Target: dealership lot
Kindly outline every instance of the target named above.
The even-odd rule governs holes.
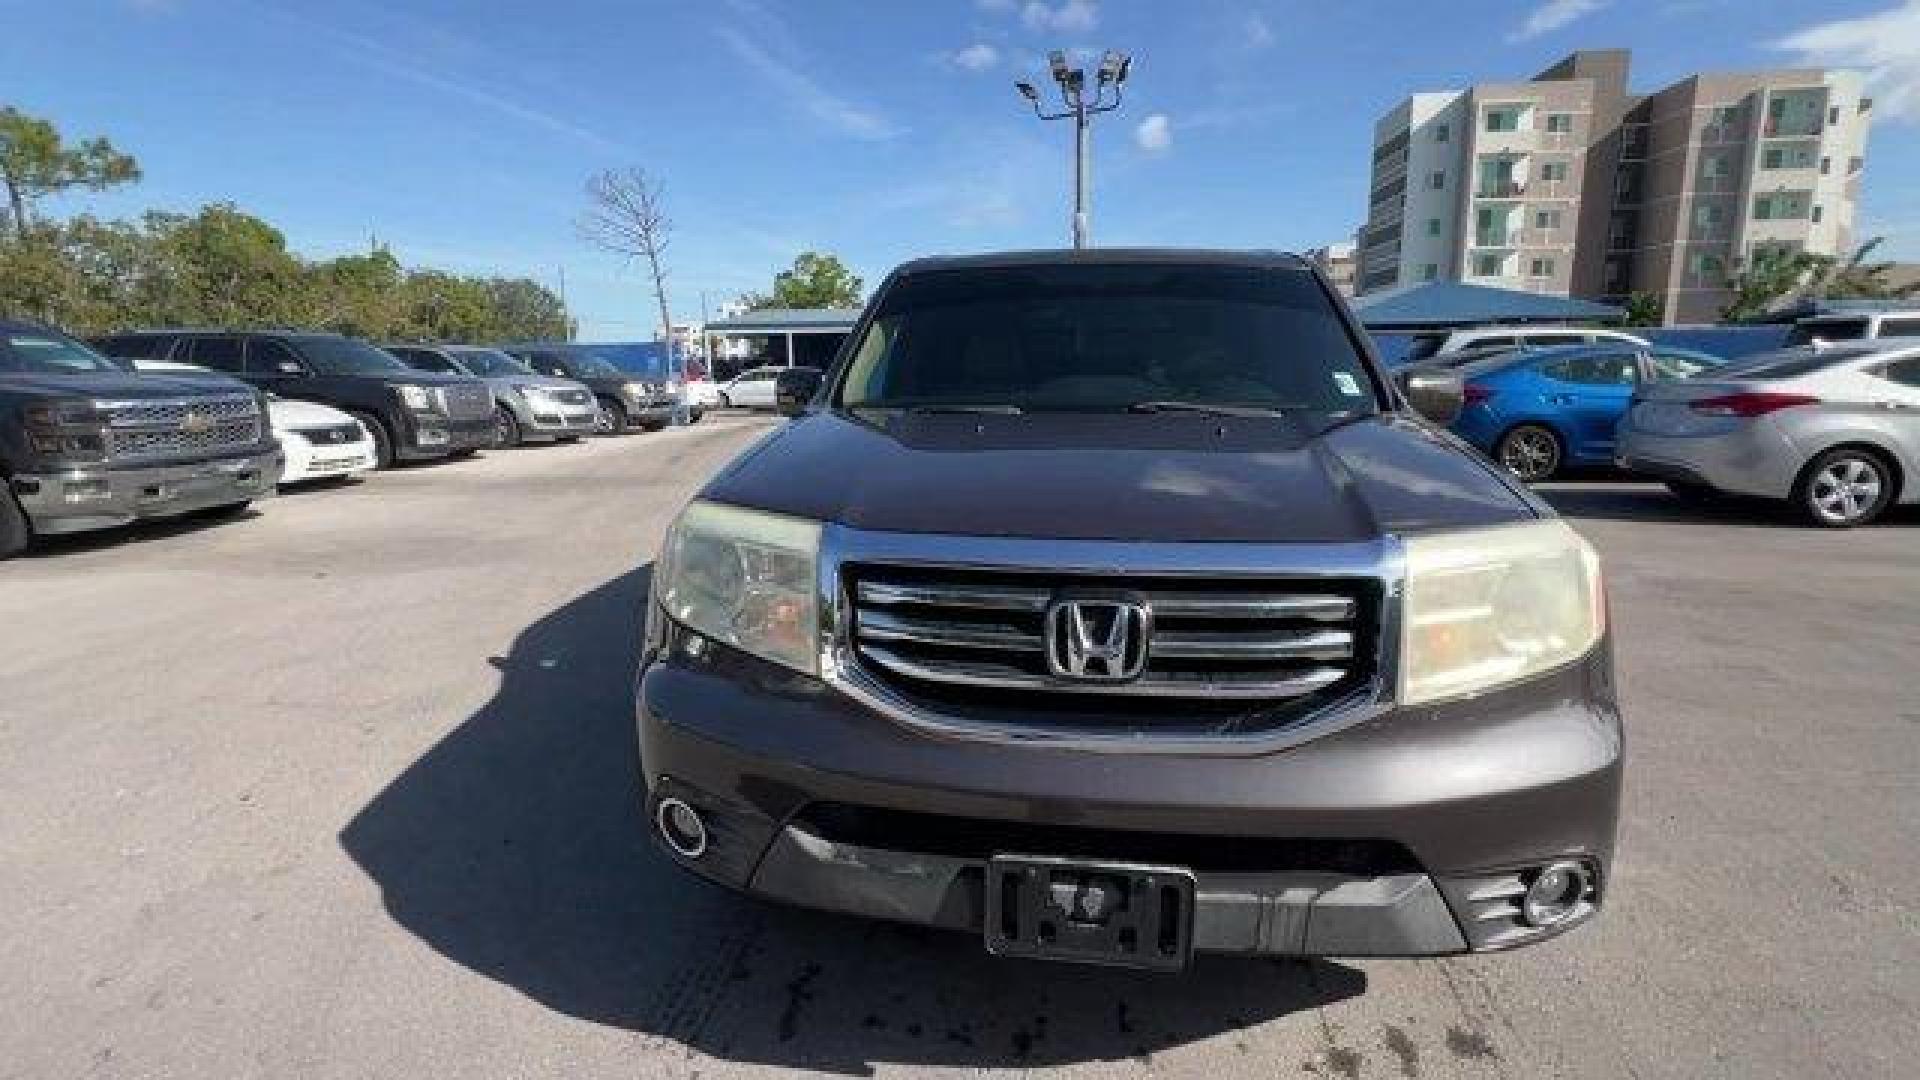
[[[1143,1058],[1171,1076],[1907,1076],[1920,1045],[1920,859],[1920,699],[1908,683],[1920,645],[1920,514],[1854,533],[1817,532],[1746,511],[1690,512],[1653,485],[1585,482],[1547,491],[1607,558],[1629,736],[1627,808],[1611,907],[1599,921],[1564,940],[1510,955],[1434,962],[1202,962],[1184,979],[988,960],[974,940],[766,907],[685,878],[650,849],[640,826],[628,685],[650,562],[672,510],[771,420],[717,416],[690,430],[514,452],[379,475],[349,489],[286,495],[240,523],[77,537],[0,568],[0,851],[0,903],[10,918],[0,949],[0,1076],[737,1076],[803,1067],[848,1074],[1056,1067],[1083,1075],[1131,1074]]]

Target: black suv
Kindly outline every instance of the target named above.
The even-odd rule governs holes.
[[[565,342],[532,342],[498,346],[540,375],[571,380],[586,384],[593,392],[600,412],[599,429],[602,434],[620,434],[635,429],[657,431],[671,424],[675,400],[674,389],[667,381],[646,379],[623,370],[588,345]]]
[[[1589,545],[1522,486],[1436,425],[1459,411],[1461,383],[1445,372],[1388,381],[1363,331],[1324,277],[1303,259],[1272,253],[1107,250],[1022,253],[908,263],[886,279],[829,373],[783,372],[780,407],[793,418],[718,474],[676,520],[655,569],[635,701],[650,831],[685,869],[784,902],[975,932],[992,952],[1177,970],[1198,950],[1246,954],[1424,955],[1509,949],[1582,925],[1606,898],[1620,794],[1622,741],[1599,568]]]
[[[491,389],[479,379],[414,371],[389,353],[356,339],[329,333],[265,331],[153,330],[118,334],[95,339],[96,347],[120,360],[164,360],[201,366],[235,376],[281,397],[319,402],[352,414],[373,434],[380,468],[397,461],[429,460],[470,453],[493,444],[494,406]]]

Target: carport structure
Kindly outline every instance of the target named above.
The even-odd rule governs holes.
[[[704,331],[717,378],[731,377],[740,367],[769,365],[827,367],[860,316],[860,308],[789,309],[771,308],[751,311],[707,323]],[[752,358],[743,361],[730,358],[726,348],[715,348],[716,338],[720,342],[743,339],[756,343]]]

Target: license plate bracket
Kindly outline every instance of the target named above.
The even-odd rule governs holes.
[[[993,954],[1168,971],[1184,970],[1191,960],[1195,887],[1193,873],[1186,868],[1008,854],[991,857],[986,871],[985,946]]]

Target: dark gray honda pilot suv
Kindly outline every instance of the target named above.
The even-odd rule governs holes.
[[[1589,919],[1606,895],[1620,791],[1622,742],[1599,568],[1589,545],[1521,486],[1423,417],[1457,410],[1459,385],[1445,374],[1389,383],[1346,306],[1310,264],[1281,254],[1108,250],[1010,254],[910,262],[885,281],[829,374],[783,376],[785,424],[721,472],[675,522],[656,570],[636,698],[649,827],[681,866],[722,883],[793,904],[980,933],[991,952],[1165,969],[1184,968],[1192,954],[1425,955],[1501,949],[1538,941]]]

